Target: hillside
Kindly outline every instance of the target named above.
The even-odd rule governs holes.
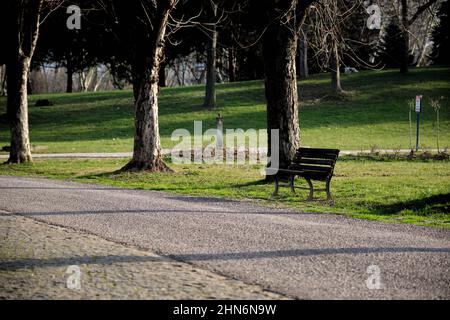
[[[329,97],[329,74],[315,75],[299,83],[300,99],[300,120],[302,144],[307,146],[330,147],[353,150],[376,148],[409,148],[409,132],[407,99],[413,99],[415,95],[422,94],[426,100],[421,120],[421,146],[435,149],[435,114],[427,102],[430,97],[445,96],[441,112],[441,147],[450,146],[450,107],[448,94],[450,90],[450,68],[425,68],[412,70],[409,75],[400,75],[397,70],[377,71],[367,71],[343,76],[343,88],[349,92],[344,98]],[[133,124],[132,95],[130,91],[116,91],[112,92],[30,95],[30,126],[31,142],[37,152],[124,152],[132,150]],[[224,118],[224,127],[233,129],[266,128],[263,81],[218,84],[218,110],[202,110],[203,86],[165,88],[161,90],[160,103],[160,127],[163,147],[169,147],[175,143],[169,140],[173,129],[185,128],[193,132],[193,121],[203,120],[203,130],[214,127],[216,114],[220,112]],[[0,122],[0,146],[7,145],[9,138],[8,127],[3,115]],[[44,98],[51,100],[55,105],[48,107],[34,107],[35,100]],[[0,115],[6,108],[6,100],[3,96],[0,100]]]

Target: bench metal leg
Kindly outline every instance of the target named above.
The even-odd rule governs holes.
[[[333,200],[332,195],[330,189],[331,178],[330,180],[329,178],[326,182],[326,186],[327,200]]]
[[[278,196],[279,186],[279,180],[277,176],[275,174],[274,179],[275,185],[275,189],[271,197],[275,197]]]
[[[291,176],[289,179],[290,188],[293,194],[294,193],[295,195],[295,191],[294,182],[295,176]]]
[[[313,196],[314,188],[312,183],[311,180],[306,178],[305,180],[306,180],[309,186],[310,190],[310,192],[307,200],[310,201],[314,200],[313,199]]]

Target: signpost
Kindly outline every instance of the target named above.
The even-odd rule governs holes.
[[[419,135],[420,121],[421,103],[422,95],[418,96],[416,96],[416,98],[415,111],[417,116],[416,127],[416,152],[418,152],[419,148]]]
[[[223,148],[223,118],[219,113],[217,117],[216,118],[217,136],[216,144],[217,148],[217,150],[222,150]]]

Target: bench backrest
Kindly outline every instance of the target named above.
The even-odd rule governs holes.
[[[312,173],[317,172],[330,174],[332,175],[340,150],[336,149],[307,148],[299,148],[296,153],[294,160],[294,164],[299,166],[302,170],[311,172]]]

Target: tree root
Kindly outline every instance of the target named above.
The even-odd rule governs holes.
[[[149,172],[164,172],[169,173],[174,171],[161,159],[159,159],[153,162],[147,162],[132,160],[126,164],[126,165],[117,171],[116,170],[117,173],[128,172],[140,172],[144,171]]]

